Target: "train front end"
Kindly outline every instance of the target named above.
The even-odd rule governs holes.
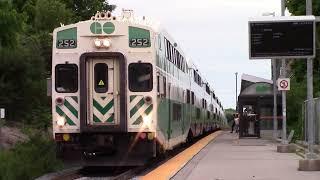
[[[53,35],[52,76],[52,97],[53,131],[54,138],[57,143],[57,152],[64,160],[75,161],[89,165],[133,165],[142,164],[148,159],[155,155],[156,149],[156,97],[157,99],[155,80],[153,31],[147,26],[132,21],[131,11],[127,11],[119,18],[114,17],[108,12],[98,13],[90,20],[60,27],[54,30]]]

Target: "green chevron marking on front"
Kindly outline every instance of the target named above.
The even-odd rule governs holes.
[[[132,102],[134,98],[135,99],[137,96],[136,95],[132,95],[131,97],[130,95],[130,102]]]
[[[62,111],[62,109],[58,106],[56,106],[56,111],[58,114],[66,119],[66,123],[71,126],[77,125]]]
[[[143,120],[142,116],[139,116],[133,123],[133,125],[137,125],[141,124]],[[153,104],[152,104],[144,111],[144,115],[149,115],[153,108]]]
[[[102,121],[94,115],[93,116],[93,121],[98,123]]]
[[[76,96],[71,96],[72,99],[77,103],[78,103],[78,97]]]
[[[105,115],[114,105],[114,101],[113,99],[104,107],[102,107],[94,98],[93,100],[93,105],[101,114]]]
[[[78,118],[78,112],[66,99],[64,102],[65,107],[67,107],[74,116]]]
[[[144,104],[145,103],[143,97],[130,111],[130,117],[132,117]]]
[[[107,120],[106,122],[113,122],[114,120],[114,114],[112,114]]]

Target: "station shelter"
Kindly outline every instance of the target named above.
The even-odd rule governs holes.
[[[239,138],[248,137],[255,137],[259,138],[262,136],[271,136],[272,138],[273,124],[273,81],[266,79],[253,76],[245,74],[243,74],[241,78],[241,89],[238,98],[237,111],[240,115],[239,130]],[[282,120],[281,111],[282,107],[281,98],[281,93],[277,90],[277,113],[278,131],[282,126]]]

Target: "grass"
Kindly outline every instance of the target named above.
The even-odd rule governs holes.
[[[61,162],[56,158],[55,153],[55,145],[53,141],[48,137],[42,134],[43,135],[39,134],[31,136],[29,141],[21,143],[16,144],[14,148],[10,150],[0,151],[0,180],[6,180],[25,179],[23,180],[33,179],[42,175],[46,173],[55,171],[61,169],[63,166]]]

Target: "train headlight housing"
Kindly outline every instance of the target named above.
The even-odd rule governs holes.
[[[145,103],[150,104],[152,103],[152,97],[151,96],[148,96],[144,97],[144,99]]]
[[[100,39],[96,39],[95,38],[94,43],[97,48],[100,48],[102,45],[102,41]]]
[[[64,104],[64,98],[60,97],[58,97],[58,99],[57,97],[55,101],[57,105],[61,105],[60,106]]]
[[[64,117],[58,117],[57,120],[57,124],[59,127],[63,127],[66,123],[66,121]]]
[[[111,45],[111,43],[109,39],[103,39],[103,42],[102,40],[103,44],[102,42],[103,46],[106,48],[109,48]]]
[[[106,38],[104,39],[97,38],[94,40],[94,44],[96,48],[100,48],[104,47],[105,48],[109,48],[111,45],[111,41],[110,40]]]
[[[143,116],[143,122],[144,126],[149,127],[151,127],[152,119],[150,115],[145,115],[147,116]]]

